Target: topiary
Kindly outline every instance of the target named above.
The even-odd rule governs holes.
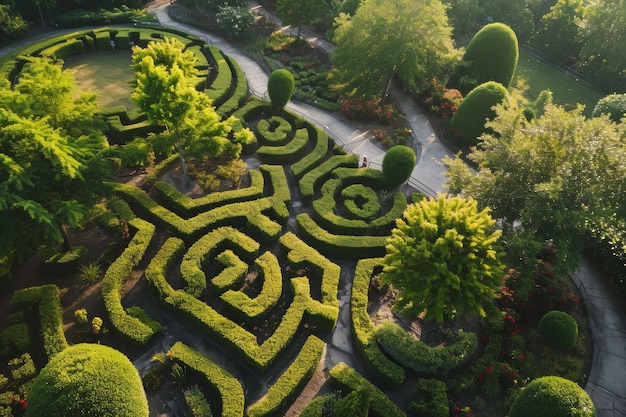
[[[508,88],[515,73],[519,56],[518,40],[514,31],[504,23],[494,23],[484,26],[472,39],[466,49],[463,59],[466,65],[461,66],[461,76],[473,81],[461,85],[461,91],[465,93],[473,87],[488,81],[496,81]]]
[[[588,394],[579,386],[575,383],[566,379],[555,376],[547,376],[535,380],[522,389],[519,395],[514,402],[509,413],[509,417],[524,417],[528,416],[539,417],[592,417],[596,416],[596,412],[594,404]]]
[[[412,149],[403,145],[397,145],[390,148],[386,153],[383,159],[382,170],[386,181],[390,187],[395,187],[407,181],[411,174],[416,164],[416,155]]]
[[[593,117],[598,117],[603,114],[609,115],[610,119],[619,124],[623,118],[626,117],[626,94],[610,94],[600,99],[594,108],[593,113]]]
[[[576,343],[578,335],[578,326],[576,320],[570,315],[561,311],[553,310],[545,314],[541,319],[539,323],[539,333],[543,338],[547,344],[558,349],[565,350],[571,349]]]
[[[147,417],[149,413],[146,396],[138,372],[126,356],[113,348],[96,344],[78,344],[65,349],[52,358],[35,379],[28,397],[28,405],[25,416],[30,417],[46,416],[51,417],[113,416],[122,417]]]
[[[293,75],[287,69],[278,69],[271,73],[268,79],[268,92],[272,106],[276,110],[282,110],[284,107],[290,99],[294,91],[295,83]]]
[[[470,92],[461,103],[458,108],[450,123],[450,127],[453,129],[455,137],[463,144],[468,146],[472,146],[478,144],[478,138],[486,131],[485,126],[487,119],[492,119],[495,115],[492,107],[508,99],[508,93],[505,87],[500,83],[491,81],[481,84]]]

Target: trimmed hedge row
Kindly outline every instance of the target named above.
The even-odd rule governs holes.
[[[219,49],[212,45],[210,45],[205,47],[211,61],[213,71],[217,71],[217,75],[209,87],[204,91],[213,101],[213,106],[217,108],[225,102],[229,93],[233,79],[233,75],[225,57]]]
[[[320,165],[308,172],[300,179],[299,184],[302,202],[307,203],[311,202],[314,196],[315,188],[319,186],[324,181],[330,178],[333,170],[339,167],[346,167],[357,168],[359,160],[359,156],[355,153],[350,155],[334,155]]]
[[[268,250],[255,260],[259,275],[256,279],[262,276],[263,281],[263,285],[258,295],[254,298],[250,297],[242,291],[229,290],[220,296],[221,300],[225,302],[233,311],[237,315],[242,315],[242,318],[253,321],[275,306],[282,294],[282,275],[280,266],[277,257],[270,252]]]
[[[138,209],[154,221],[164,225],[172,231],[190,241],[194,241],[208,229],[228,225],[247,227],[252,232],[265,241],[273,241],[277,239],[283,227],[263,213],[274,211],[275,202],[272,197],[261,198],[253,201],[234,203],[221,206],[188,219],[183,218],[155,202],[146,192],[136,187],[119,183],[109,183],[113,190],[130,203],[131,207]]]
[[[390,359],[381,351],[375,338],[376,328],[368,313],[368,294],[371,279],[377,268],[382,268],[382,258],[361,259],[357,264],[353,279],[351,297],[351,306],[352,328],[357,347],[369,372],[373,374],[376,379],[392,389],[398,389],[405,379],[405,370]]]
[[[333,308],[332,315],[323,320],[328,323],[324,327],[327,331],[332,332],[335,326],[338,315],[339,302],[338,297],[338,290],[341,268],[336,264],[332,262],[298,238],[295,234],[288,232],[280,238],[281,251],[287,252],[287,256],[290,266],[293,270],[306,269],[309,280],[312,281],[316,278],[320,281],[321,295],[321,303],[326,306]]]
[[[85,52],[84,44],[82,40],[76,39],[69,39],[67,42],[55,44],[41,51],[40,55],[58,59],[65,59],[71,56],[81,54]],[[110,50],[110,44],[109,47]]]
[[[334,144],[334,142],[327,134],[317,127],[313,125],[309,125],[309,127],[314,133],[311,138],[311,139],[315,141],[315,147],[311,152],[293,164],[290,168],[292,175],[298,179],[299,179],[306,173],[323,162],[327,156],[330,144]]]
[[[272,190],[274,202],[273,208],[279,222],[283,223],[286,222],[289,215],[288,207],[291,203],[291,193],[285,172],[283,167],[279,165],[261,165],[259,168],[266,176],[272,186]]]
[[[231,250],[227,249],[219,254],[216,258],[225,268],[210,281],[218,294],[220,294],[231,288],[236,288],[242,285],[245,279],[248,268],[248,264],[244,262]]]
[[[264,186],[264,179],[262,173],[257,170],[250,170],[251,183],[250,187],[234,190],[211,193],[205,196],[196,198],[192,198],[180,192],[175,187],[164,181],[157,181],[155,184],[155,189],[160,197],[164,199],[166,203],[171,203],[172,208],[184,215],[195,215],[201,212],[226,204],[256,199],[262,197]]]
[[[243,417],[244,413],[245,399],[243,387],[237,379],[231,374],[196,350],[178,341],[168,350],[168,355],[186,366],[203,378],[213,387],[218,391],[222,401],[222,417]]]
[[[344,205],[349,214],[357,219],[364,220],[371,220],[377,216],[381,208],[377,193],[373,189],[362,184],[353,184],[341,190],[341,195],[344,200]]]
[[[330,382],[338,386],[351,392],[353,391],[364,390],[367,392],[370,399],[370,408],[381,417],[406,417],[405,413],[379,389],[370,382],[344,363],[341,362],[330,370],[329,375]]]
[[[62,309],[60,299],[60,292],[57,286],[52,284],[28,288],[19,290],[14,293],[11,299],[11,304],[20,304],[30,302],[39,302],[39,313],[41,324],[41,332],[43,340],[43,346],[49,360],[60,352],[69,347],[64,334],[63,328]]]
[[[304,278],[291,279],[291,283],[294,295],[294,300],[285,313],[281,322],[273,334],[259,346],[256,336],[217,312],[211,307],[181,290],[174,290],[168,282],[165,275],[168,269],[183,250],[183,242],[179,239],[168,239],[146,269],[146,277],[152,288],[156,290],[158,297],[167,307],[187,318],[201,327],[211,335],[218,338],[227,348],[231,348],[239,353],[244,360],[261,372],[265,371],[292,341],[305,316],[305,312],[314,310],[310,296],[308,280]],[[313,314],[309,313],[307,319]]]
[[[202,269],[208,261],[213,259],[216,254],[226,249],[236,250],[241,254],[249,261],[255,258],[260,245],[254,240],[236,229],[229,227],[220,227],[203,236],[192,245],[184,256],[180,266],[181,275],[187,286],[182,290],[196,298],[200,298],[206,290],[206,276]]]
[[[370,257],[375,257],[384,256],[387,236],[367,236],[345,235],[332,234],[319,225],[306,213],[301,213],[296,218],[298,226],[298,230],[304,241],[311,245],[325,255],[350,259],[360,259]]]
[[[478,340],[475,333],[458,332],[456,341],[449,346],[438,348],[431,347],[424,343],[409,336],[407,332],[395,323],[387,322],[377,328],[375,336],[380,346],[383,351],[402,365],[417,372],[422,372],[434,374],[447,374],[464,363],[471,357],[478,347]]]
[[[108,268],[102,280],[102,295],[113,329],[126,340],[137,345],[143,345],[155,334],[152,328],[137,318],[130,315],[125,311],[122,305],[121,293],[122,285],[134,268],[142,259],[155,232],[155,226],[139,218],[135,218],[129,221],[129,225],[137,229],[137,231],[122,254]]]
[[[292,139],[285,145],[274,146],[266,145],[259,147],[257,152],[262,161],[267,164],[286,165],[294,162],[300,159],[304,153],[309,140],[309,131],[305,128],[301,128],[296,131]]]
[[[233,75],[233,81],[231,84],[231,95],[222,105],[216,108],[217,113],[223,118],[225,118],[231,114],[244,104],[248,94],[248,87],[245,75],[237,63],[232,59],[222,53]]]
[[[88,253],[87,247],[82,246],[76,246],[66,252],[59,252],[44,261],[44,266],[47,271],[53,274],[62,276],[71,274],[76,272],[80,266],[84,263]]]
[[[325,343],[314,335],[310,335],[294,360],[291,364],[272,386],[268,390],[266,396],[248,408],[247,416],[252,417],[282,416],[284,409],[290,405],[294,398],[298,396],[315,371],[322,357],[325,347]]]
[[[289,135],[292,131],[292,127],[290,123],[282,117],[277,116],[273,116],[269,119],[263,119],[258,122],[256,130],[258,134],[264,141],[268,142],[274,146],[281,145],[285,145],[289,138]]]

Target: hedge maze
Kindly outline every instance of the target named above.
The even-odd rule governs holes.
[[[129,223],[131,235],[119,257],[106,269],[102,284],[102,298],[106,310],[105,325],[133,351],[150,349],[174,338],[166,354],[175,362],[185,366],[201,384],[216,416],[282,416],[318,368],[340,317],[340,280],[343,267],[353,276],[350,306],[351,326],[356,356],[366,370],[364,376],[342,363],[329,370],[329,383],[346,394],[363,389],[371,396],[372,416],[401,416],[405,414],[386,394],[404,383],[411,366],[403,355],[379,340],[398,334],[378,331],[367,313],[370,281],[379,271],[387,237],[408,203],[402,191],[386,190],[382,173],[368,168],[358,168],[358,155],[346,155],[321,129],[285,110],[276,110],[260,99],[247,99],[246,79],[237,64],[216,48],[195,37],[162,28],[113,28],[77,32],[33,45],[0,67],[1,75],[14,80],[30,55],[47,55],[60,58],[83,53],[110,51],[112,39],[120,50],[171,35],[180,40],[199,57],[197,86],[207,93],[222,116],[235,115],[239,126],[254,130],[259,148],[243,150],[261,161],[259,169],[249,169],[248,187],[191,198],[158,176],[163,168],[156,168],[153,179],[140,186],[111,182],[110,188]],[[50,358],[68,346],[62,327],[62,309],[56,285],[18,291],[12,299],[15,306],[38,302],[44,348]],[[472,356],[476,335],[459,335],[459,345],[439,350],[400,338],[405,349],[423,356],[425,372],[445,374]],[[120,109],[105,109],[110,143],[121,143],[155,130],[145,122],[145,115]],[[140,274],[149,294],[130,306],[122,286],[131,274]],[[193,336],[209,343],[216,356],[192,346],[194,338],[175,331],[176,324],[160,328],[164,319],[193,329]],[[261,388],[250,388],[254,380],[272,381]],[[233,362],[242,364],[235,372],[227,367]],[[15,389],[8,382],[1,391]]]

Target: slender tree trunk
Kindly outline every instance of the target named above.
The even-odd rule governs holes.
[[[41,8],[40,4],[38,3],[37,2],[37,6],[39,13],[42,25],[45,29],[46,26],[43,14]]]
[[[72,245],[70,241],[69,234],[67,229],[67,225],[65,223],[61,223],[60,225],[60,229],[63,240],[63,251],[66,252],[70,251],[72,249]]]
[[[190,184],[186,163],[183,151],[181,142],[177,141],[176,145],[176,149],[178,153],[181,165],[182,173],[183,173],[184,183],[185,187],[188,187]]]
[[[383,86],[383,88],[381,94],[381,104],[386,104],[389,92],[390,87],[394,77],[397,67],[398,66],[394,65],[388,77]]]
[[[298,38],[300,38],[301,34],[302,19],[300,16],[298,24]]]

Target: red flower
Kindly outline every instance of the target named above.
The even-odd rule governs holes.
[[[525,359],[525,355],[523,354],[519,354],[519,356],[518,356],[520,360],[524,360]]]

